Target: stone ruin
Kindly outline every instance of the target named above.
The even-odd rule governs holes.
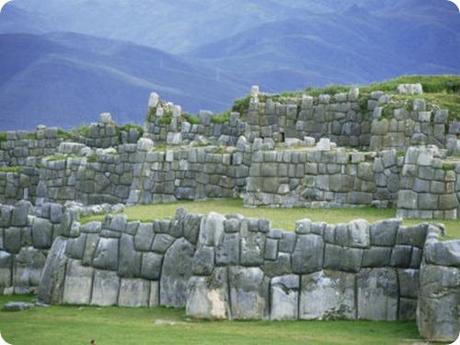
[[[303,95],[284,96],[263,94],[254,86],[249,96],[235,105],[233,111],[218,115],[203,111],[196,115],[185,114],[179,106],[162,100],[154,92],[150,98],[145,126],[117,125],[107,113],[101,114],[100,122],[71,131],[39,126],[35,132],[14,131],[0,134],[0,294],[37,292],[41,301],[58,304],[185,307],[189,317],[211,319],[236,319],[305,320],[322,319],[417,320],[421,336],[431,340],[455,340],[460,330],[460,241],[443,241],[444,227],[436,224],[402,225],[402,218],[459,219],[460,202],[460,122],[450,118],[448,109],[440,109],[424,100],[421,85],[399,85],[397,93],[415,95],[406,105],[395,102],[391,93],[375,92],[363,95],[356,87],[345,93],[314,97]],[[297,222],[295,232],[273,229],[268,221],[233,215],[197,215],[178,210],[175,218],[145,223],[129,221],[124,215],[107,216],[103,222],[80,223],[80,216],[122,212],[124,205],[159,203],[210,198],[243,198],[245,207],[395,207],[398,218],[372,224],[359,220],[346,224],[313,223],[307,219]]]

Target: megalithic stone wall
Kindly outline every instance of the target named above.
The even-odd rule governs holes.
[[[271,229],[269,221],[211,213],[207,216],[188,214],[180,209],[174,219],[148,223],[130,222],[122,215],[107,218],[104,222],[95,222],[83,225],[75,221],[68,232],[55,241],[44,269],[39,291],[39,298],[48,303],[141,306],[162,305],[187,308],[187,314],[192,317],[205,318],[257,319],[350,319],[399,320],[414,319],[417,301],[418,275],[428,224],[404,228],[397,219],[370,225],[363,220],[341,225],[330,225],[306,220],[298,222],[296,232],[287,232]]]
[[[0,205],[0,294],[22,294],[36,291],[40,281],[41,273],[46,261],[48,251],[54,241],[63,231],[63,226],[70,223],[63,211],[63,206],[55,204],[48,204],[43,206],[38,214],[33,214],[32,205],[26,201],[22,201],[13,206],[7,205]]]

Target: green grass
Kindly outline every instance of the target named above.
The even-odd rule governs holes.
[[[70,140],[74,139],[74,135],[73,137],[72,133],[66,131],[62,129],[58,129],[57,134],[58,138],[60,138],[66,140]]]
[[[177,208],[182,207],[193,213],[207,214],[210,212],[215,212],[223,214],[233,214],[238,213],[247,217],[262,218],[269,219],[272,223],[272,228],[278,228],[293,231],[297,220],[308,218],[316,222],[325,222],[333,224],[346,223],[359,218],[367,220],[372,223],[382,220],[395,217],[395,209],[359,208],[335,209],[327,209],[323,208],[313,209],[298,208],[288,209],[256,208],[243,208],[243,200],[235,199],[217,199],[219,200],[197,201],[192,202],[186,201],[168,204],[140,205],[126,208],[125,212],[130,220],[151,221],[174,216]],[[445,224],[448,238],[460,238],[460,220],[448,221],[449,220],[429,221],[431,222]],[[99,221],[103,219],[103,215],[83,217],[80,222],[85,223],[92,221]],[[411,225],[427,222],[426,220],[412,220],[405,220],[404,224]]]
[[[211,122],[215,124],[223,124],[229,122],[230,116],[230,112],[228,111],[221,114],[211,117]]]
[[[59,306],[54,306],[47,308],[36,308],[21,312],[0,312],[0,331],[5,340],[15,345],[36,345],[89,344],[91,339],[95,339],[98,345],[137,345],[141,344],[176,345],[290,345],[300,344],[325,345],[388,345],[411,344],[420,341],[415,322],[328,321],[298,321],[284,322],[250,321],[241,322],[235,321],[195,321],[187,319],[183,310],[177,310],[161,308],[142,308],[134,309],[111,307],[106,308]],[[16,296],[10,297],[0,296],[0,309],[7,301],[32,301],[32,296]]]
[[[23,170],[22,169],[20,166],[14,166],[12,167],[0,167],[0,173],[19,173]]]
[[[5,141],[7,141],[7,133],[5,132],[0,132],[0,142]]]

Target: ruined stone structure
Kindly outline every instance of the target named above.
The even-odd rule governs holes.
[[[405,227],[398,218],[371,225],[361,220],[339,225],[298,221],[295,233],[272,229],[268,221],[232,215],[193,215],[179,209],[175,218],[146,223],[128,222],[124,215],[107,216],[103,222],[80,224],[80,215],[121,211],[125,203],[131,205],[214,198],[242,198],[246,207],[394,207],[400,218],[459,219],[460,206],[460,122],[450,118],[448,111],[426,103],[418,85],[401,85],[397,92],[418,95],[406,103],[383,92],[362,93],[356,87],[345,93],[314,97],[302,94],[287,96],[263,94],[254,86],[250,96],[236,105],[232,112],[217,115],[204,111],[194,116],[152,94],[144,128],[117,125],[108,114],[102,114],[99,122],[70,132],[41,126],[34,132],[0,132],[0,293],[24,293],[37,290],[40,299],[48,303],[136,306],[163,306],[185,307],[189,316],[196,318],[293,320],[326,319],[417,320],[420,332],[426,339],[453,340],[460,330],[460,241],[442,241],[443,226],[426,224]]]

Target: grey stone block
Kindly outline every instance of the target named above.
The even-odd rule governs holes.
[[[188,281],[192,275],[192,263],[195,250],[194,246],[184,239],[180,239],[175,241],[173,245],[167,251],[164,258],[160,283],[160,304],[164,306],[183,307],[186,305],[186,289]]]
[[[118,305],[128,307],[148,307],[150,300],[150,282],[140,279],[129,279],[123,278],[121,281],[118,299]]]
[[[327,244],[326,243],[325,252],[325,257],[324,268],[326,269],[342,271],[349,272],[358,272],[360,269],[362,263],[363,251],[362,249],[343,247]]]
[[[97,245],[92,263],[94,267],[100,269],[116,271],[118,268],[118,239],[106,238],[100,238]]]
[[[268,306],[269,280],[264,275],[263,271],[259,268],[229,267],[229,273],[230,293],[232,318],[238,320],[259,320],[267,318],[268,314]]]
[[[151,248],[153,241],[154,235],[153,224],[149,223],[140,223],[137,232],[134,238],[135,249],[139,251],[147,251],[151,250]]]
[[[301,277],[301,292],[299,308],[299,318],[305,320],[352,319],[356,319],[355,292],[355,275],[350,273],[327,271],[322,271],[307,275]]]
[[[222,243],[219,244],[216,248],[216,265],[238,265],[240,257],[240,235],[237,233],[225,233],[223,237]]]
[[[390,262],[392,253],[392,249],[389,247],[372,247],[369,249],[364,250],[362,265],[364,267],[385,267],[390,265]]]
[[[398,319],[398,285],[397,274],[393,269],[383,268],[375,269],[362,269],[357,276],[357,284],[358,318],[368,320],[380,320],[393,321]]]
[[[96,270],[94,275],[94,279],[91,297],[91,305],[102,306],[110,306],[117,305],[118,301],[118,295],[120,287],[120,279],[115,272]]]
[[[417,312],[417,323],[420,334],[425,338],[433,341],[448,342],[452,342],[456,340],[460,331],[460,325],[458,321],[459,309],[460,302],[459,298],[460,294],[460,286],[459,282],[460,270],[456,268],[452,268],[437,266],[427,265],[421,268],[420,277],[420,291]]]
[[[192,267],[193,275],[200,276],[209,276],[212,272],[214,268],[215,263],[214,256],[214,247],[200,246],[195,253],[193,259],[193,263]]]
[[[84,234],[76,238],[69,239],[67,243],[66,250],[66,254],[69,258],[77,260],[82,260],[84,254],[86,239],[87,234]]]
[[[398,270],[399,286],[400,291],[399,293],[401,297],[416,299],[418,295],[419,287],[419,270],[415,269],[407,269],[405,270]]]
[[[174,242],[175,238],[167,234],[160,233],[162,234],[157,234],[154,238],[154,240],[152,246],[152,251],[159,253],[165,253],[168,249]]]
[[[200,319],[225,319],[229,318],[230,314],[227,279],[227,268],[216,268],[210,276],[206,277],[200,277],[194,276],[190,278],[187,288],[188,294],[186,306],[186,312],[187,316]]]
[[[12,227],[10,228],[4,229],[4,249],[9,252],[13,254],[18,254],[21,247],[21,229],[19,228]]]
[[[93,275],[94,269],[91,267],[86,267],[82,266],[80,262],[75,260],[69,260],[67,266],[64,285],[63,298],[63,303],[67,304],[84,305],[89,305],[90,303]]]
[[[321,270],[323,266],[323,259],[324,243],[322,237],[317,235],[298,235],[296,246],[293,254],[292,255],[292,268],[294,273],[302,274],[315,272]]]
[[[66,269],[67,259],[65,255],[66,247],[67,242],[62,237],[58,237],[54,242],[48,254],[46,263],[42,271],[41,279],[38,290],[38,300],[48,304],[62,303],[62,299]]]
[[[425,248],[425,255],[427,263],[435,265],[450,266],[456,267],[460,268],[460,241],[458,240],[453,241],[437,242],[427,244]]]
[[[249,232],[241,237],[240,261],[241,265],[248,266],[259,266],[263,264],[263,260],[265,248],[265,234],[258,232]]]
[[[409,268],[411,263],[412,251],[412,247],[410,246],[396,245],[393,250],[391,258],[391,266],[396,267],[405,268]]]
[[[4,251],[0,251],[0,291],[3,291],[3,288],[6,288],[11,286],[11,279],[12,259],[12,255]]]
[[[135,250],[134,239],[132,235],[122,234],[121,238],[120,238],[118,258],[119,262],[117,267],[118,271],[118,275],[123,278],[137,278],[140,276],[141,268],[141,253]]]
[[[154,253],[143,253],[142,258],[141,277],[145,279],[152,280],[158,280],[160,279],[163,257],[164,256]]]
[[[52,224],[48,220],[40,218],[35,218],[32,228],[32,235],[33,243],[34,247],[41,249],[50,249],[52,242]]]
[[[271,291],[270,293],[271,301],[270,320],[298,320],[299,291],[300,289],[300,280],[298,275],[286,275],[284,276],[276,277],[271,280],[270,287]]]

